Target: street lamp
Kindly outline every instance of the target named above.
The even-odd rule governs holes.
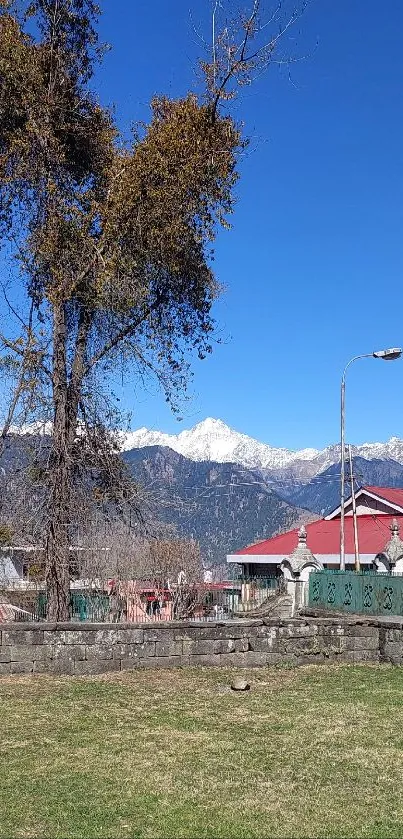
[[[403,350],[400,348],[390,348],[359,355],[354,357],[349,361],[344,369],[341,382],[341,477],[340,486],[341,508],[340,539],[340,570],[345,570],[345,520],[344,505],[345,483],[345,380],[348,367],[355,361],[364,358],[378,358],[387,361],[395,360],[401,357]]]

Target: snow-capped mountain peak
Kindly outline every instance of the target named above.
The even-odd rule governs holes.
[[[207,460],[218,462],[233,462],[250,467],[258,467],[268,469],[274,469],[283,467],[294,460],[311,460],[320,453],[314,449],[306,449],[299,452],[293,452],[284,448],[276,448],[258,441],[246,435],[232,429],[221,420],[209,417],[188,430],[184,430],[177,435],[170,435],[157,431],[148,431],[144,428],[128,433],[124,440],[122,448],[125,450],[153,445],[167,446],[190,459],[198,461]]]
[[[220,419],[208,417],[191,428],[176,435],[148,429],[144,427],[122,436],[122,450],[127,450],[149,446],[166,446],[192,460],[198,461],[233,462],[249,468],[258,468],[272,472],[283,471],[298,476],[312,477],[339,460],[339,444],[321,450],[310,448],[294,451],[284,448],[273,447],[232,429]],[[387,443],[365,443],[359,446],[353,447],[353,453],[366,459],[393,459],[403,464],[403,441],[397,437],[392,437]]]
[[[230,462],[249,468],[262,470],[267,476],[271,475],[274,480],[286,478],[290,480],[311,479],[339,461],[340,457],[340,443],[329,446],[322,450],[308,448],[297,451],[272,446],[258,441],[229,427],[226,423],[219,419],[209,417],[194,426],[175,435],[142,427],[137,430],[118,434],[121,450],[126,451],[152,446],[168,447],[191,460],[198,461]],[[352,447],[353,455],[369,460],[391,460],[403,465],[403,440],[395,435],[386,442],[368,442]],[[52,435],[52,425],[48,423],[35,423],[21,428],[10,428],[13,434],[39,434]]]

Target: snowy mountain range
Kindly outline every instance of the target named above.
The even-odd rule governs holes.
[[[153,520],[165,523],[181,536],[195,539],[200,543],[205,560],[220,565],[228,552],[297,525],[302,520],[307,521],[337,506],[340,489],[339,444],[322,449],[306,449],[295,451],[273,447],[233,430],[220,420],[208,418],[191,429],[172,435],[144,428],[120,435],[122,455],[137,483],[144,488],[148,504],[152,509]],[[357,484],[403,487],[403,441],[395,437],[385,443],[366,443],[354,448],[353,471]],[[7,505],[13,509],[13,476],[32,456],[31,445],[25,446],[24,435],[43,435],[49,439],[53,428],[32,426],[10,435],[0,468],[0,482],[5,479]],[[45,440],[43,450],[44,457],[51,440]]]
[[[234,430],[219,419],[207,418],[189,430],[185,430],[176,435],[150,430],[144,427],[124,435],[122,445],[124,451],[152,446],[166,446],[193,461],[232,462],[249,468],[260,469],[279,477],[285,475],[299,479],[314,477],[339,460],[339,445],[330,446],[322,450],[309,448],[296,451],[273,447]],[[359,446],[353,447],[353,454],[367,460],[377,459],[394,460],[403,465],[403,440],[393,436],[389,441],[382,443],[365,443]]]

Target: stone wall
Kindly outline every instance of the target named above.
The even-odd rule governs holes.
[[[158,668],[194,665],[216,666],[253,667],[284,663],[299,665],[308,663],[381,661],[402,662],[403,652],[403,623],[390,625],[374,620],[348,618],[308,618],[283,620],[276,618],[204,623],[174,623],[138,625],[128,624],[17,624],[0,624],[0,674],[43,673],[84,675],[140,668]]]
[[[380,660],[389,662],[393,664],[403,664],[403,620],[399,623],[380,625],[379,629],[380,643]]]

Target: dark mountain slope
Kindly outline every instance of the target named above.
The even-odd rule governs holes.
[[[320,515],[323,510],[325,515],[338,506],[340,491],[340,464],[333,464],[322,473],[314,478],[308,483],[299,487],[295,485],[287,488],[283,485],[279,493],[288,503],[308,509]],[[356,456],[353,460],[353,472],[356,478],[356,486],[369,485],[396,487],[403,487],[403,465],[393,460],[384,460],[378,459],[368,460]],[[349,483],[346,483],[346,495],[349,491]],[[345,473],[348,474],[348,466]]]
[[[196,462],[188,459],[166,447],[154,446],[127,451],[123,455],[137,481],[145,487],[153,500],[156,518],[175,526],[179,534],[193,538],[200,542],[204,558],[214,563],[224,563],[226,555],[248,544],[268,537],[279,531],[288,529],[301,519],[307,520],[310,515],[286,502],[264,483],[259,473],[231,463]]]

